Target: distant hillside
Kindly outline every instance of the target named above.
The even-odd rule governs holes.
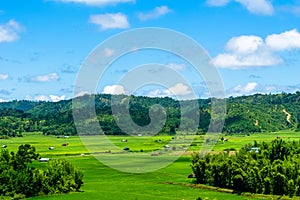
[[[272,94],[257,94],[249,96],[233,97],[226,99],[227,103],[227,113],[223,132],[230,134],[239,133],[245,133],[286,130],[300,130],[300,91],[293,94],[288,94],[284,93],[271,95]],[[76,134],[76,129],[73,121],[72,100],[66,100],[58,102],[41,102],[27,101],[13,101],[0,103],[0,135],[5,136],[21,136],[22,132],[41,131],[45,134],[64,135],[71,135]],[[150,123],[149,112],[149,108],[155,104],[159,104],[165,108],[167,120],[163,128],[160,133],[174,134],[177,130],[180,124],[182,110],[180,110],[180,102],[167,97],[162,98],[139,97],[122,95],[117,97],[121,99],[117,106],[127,106],[122,102],[129,101],[129,109],[132,120],[137,124],[144,127]],[[115,135],[124,134],[115,121],[118,117],[112,115],[110,100],[112,96],[105,94],[95,95],[95,106],[99,123],[106,134]],[[186,131],[196,131],[199,133],[203,133],[207,131],[210,120],[210,99],[199,99],[199,107],[200,121],[198,130],[190,130],[187,126]],[[183,112],[194,112],[187,107],[183,108]],[[81,109],[85,109],[87,105],[83,101]],[[131,130],[137,134],[139,130]],[[86,96],[83,98],[91,98],[91,96]],[[89,123],[88,120],[82,123]],[[96,134],[94,133],[85,133],[88,134]]]
[[[299,129],[300,113],[300,101],[299,103],[300,93],[298,92],[295,94],[285,94],[267,95],[257,94],[250,96],[245,96],[233,98],[229,98],[227,101],[227,114],[225,126],[224,131],[229,133],[246,132],[250,132],[275,131],[287,129]]]

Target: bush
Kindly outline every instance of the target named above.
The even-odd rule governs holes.
[[[83,175],[81,171],[76,168],[68,161],[64,159],[52,159],[48,164],[47,168],[43,173],[43,185],[42,190],[45,194],[64,193],[75,191],[79,191],[80,188],[83,183],[82,179]]]

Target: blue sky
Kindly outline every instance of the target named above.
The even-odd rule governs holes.
[[[300,0],[204,0],[200,1],[192,0],[187,1],[177,0],[25,0],[0,0],[0,101],[7,101],[17,99],[42,100],[55,101],[71,98],[77,74],[83,61],[96,46],[108,38],[118,33],[136,28],[151,27],[159,27],[171,29],[182,33],[194,39],[206,50],[217,68],[223,80],[227,96],[235,96],[262,93],[294,92],[300,89]],[[98,92],[113,93],[124,93],[124,88],[115,82],[133,67],[145,63],[154,62],[162,64],[181,73],[197,88],[200,97],[208,96],[203,81],[196,78],[189,65],[175,56],[160,52],[145,51],[136,53],[115,63],[104,78],[98,88]],[[168,88],[162,89],[149,87],[137,94],[153,96],[161,96],[170,94]],[[187,88],[182,85],[176,85],[173,89],[179,93],[187,94]]]

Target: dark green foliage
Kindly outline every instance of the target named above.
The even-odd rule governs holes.
[[[0,196],[13,196],[17,194],[22,194],[27,197],[37,194],[39,188],[41,183],[40,180],[41,178],[38,170],[29,167],[28,164],[32,162],[32,159],[36,159],[39,155],[35,153],[35,148],[27,144],[25,145],[21,145],[16,153],[13,152],[9,153],[8,150],[2,150],[0,156],[0,167],[1,165],[0,174]]]
[[[29,197],[41,194],[56,193],[64,193],[74,191],[78,191],[83,183],[82,180],[83,175],[81,171],[75,168],[71,163],[64,160],[55,160],[51,161],[44,171],[40,171],[34,168],[29,165],[33,160],[37,159],[39,155],[35,152],[35,148],[27,144],[19,146],[17,153],[11,152],[10,154],[7,149],[0,151],[0,196],[9,196],[15,199],[23,197]]]
[[[72,191],[79,191],[80,188],[83,183],[82,180],[83,175],[81,171],[77,169],[69,162],[63,159],[54,159],[49,162],[47,167],[45,171],[44,169],[43,176],[43,183],[42,190],[45,194],[66,193]]]
[[[284,93],[271,95],[269,94],[257,94],[249,96],[245,96],[233,98],[228,98],[227,103],[227,112],[226,123],[224,128],[224,132],[231,134],[232,133],[245,133],[271,131],[273,132],[281,130],[292,129],[296,129],[299,124],[299,119],[300,101],[299,103],[300,96],[300,92],[296,92],[295,94],[288,94]],[[289,113],[291,116],[289,120],[287,120],[287,115],[285,111]]]
[[[288,195],[290,196],[299,195],[300,175],[300,162],[299,158],[300,142],[285,142],[281,139],[277,139],[268,144],[264,142],[260,144],[256,142],[252,145],[246,145],[235,155],[230,155],[226,153],[214,155],[208,155],[202,158],[197,154],[193,155],[191,166],[196,178],[197,183],[207,184],[218,187],[233,189],[238,192],[244,192],[259,193],[279,195]],[[259,147],[259,153],[251,152],[251,147]]]
[[[160,98],[141,97],[121,95],[113,96],[105,94],[94,95],[79,97],[82,100],[79,106],[74,112],[78,115],[84,115],[85,119],[82,123],[88,126],[96,121],[101,127],[105,134],[112,135],[121,135],[126,134],[119,124],[124,124],[131,134],[139,134],[141,130],[127,123],[132,120],[137,125],[143,127],[151,124],[150,111],[152,106],[159,104],[163,108],[166,115],[166,121],[160,120],[161,112],[159,109],[153,109],[153,116],[160,122],[165,125],[157,133],[162,133],[173,134],[179,130],[181,124],[185,124],[181,131],[196,133],[203,133],[207,132],[210,122],[211,104],[211,99],[202,99],[198,100],[199,109],[191,109],[196,100],[184,101],[185,106],[181,107],[181,102],[168,97]],[[300,91],[293,94],[288,94],[284,93],[271,95],[257,94],[251,96],[231,97],[227,99],[227,112],[223,132],[229,134],[240,133],[247,134],[255,132],[262,132],[266,131],[271,132],[282,130],[300,130],[300,101]],[[21,136],[22,132],[40,131],[47,135],[51,134],[56,135],[72,135],[76,134],[76,130],[73,118],[72,100],[65,100],[58,102],[50,102],[16,101],[0,103],[0,135],[9,136]],[[84,112],[91,106],[95,106],[96,109],[97,119],[92,119],[91,114]],[[118,112],[113,115],[111,101],[112,98],[117,99],[113,105]],[[157,130],[161,123],[156,123],[147,130]],[[199,122],[194,120],[191,116],[195,113],[199,114],[200,118]],[[90,130],[82,134],[90,135],[99,134],[94,130]],[[189,130],[195,123],[198,124],[198,130]],[[129,110],[129,116],[124,116],[122,110]],[[220,123],[216,122],[215,126],[222,127],[221,119]],[[90,105],[86,102],[92,102],[96,105]]]

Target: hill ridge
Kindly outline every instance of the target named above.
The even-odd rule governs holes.
[[[264,132],[266,131],[273,132],[281,130],[294,130],[296,131],[300,129],[300,103],[298,100],[300,97],[300,92],[295,93],[265,94],[256,94],[248,96],[232,97],[226,98],[227,106],[227,112],[223,132],[229,134],[241,133]],[[4,102],[0,103],[0,135],[14,136],[19,135],[23,132],[34,131],[40,131],[45,134],[64,135],[71,135],[76,134],[76,128],[73,120],[72,99],[56,102],[34,101],[23,100],[19,101]],[[149,115],[149,109],[152,105],[159,104],[164,108],[167,116],[167,120],[163,128],[159,133],[174,134],[179,129],[181,118],[181,109],[185,112],[195,112],[190,110],[188,105],[185,108],[180,108],[180,102],[174,99],[167,97],[151,97],[135,96],[117,95],[130,101],[118,101],[117,105],[129,109],[133,121],[140,126],[145,126],[151,122]],[[117,125],[115,116],[112,115],[111,104],[111,99],[112,95],[106,94],[98,94],[94,95],[87,95],[79,98],[87,98],[95,100],[95,106],[98,119],[102,129],[105,133],[114,135],[125,134]],[[208,99],[186,100],[187,104],[198,101],[200,118],[199,126],[199,130],[191,130],[187,127],[188,131],[201,134],[207,131],[210,122],[211,104],[210,106],[211,98]],[[82,100],[82,106],[78,109],[85,109],[87,105]],[[139,130],[130,130],[137,133]],[[129,105],[125,105],[125,102],[129,102]]]

